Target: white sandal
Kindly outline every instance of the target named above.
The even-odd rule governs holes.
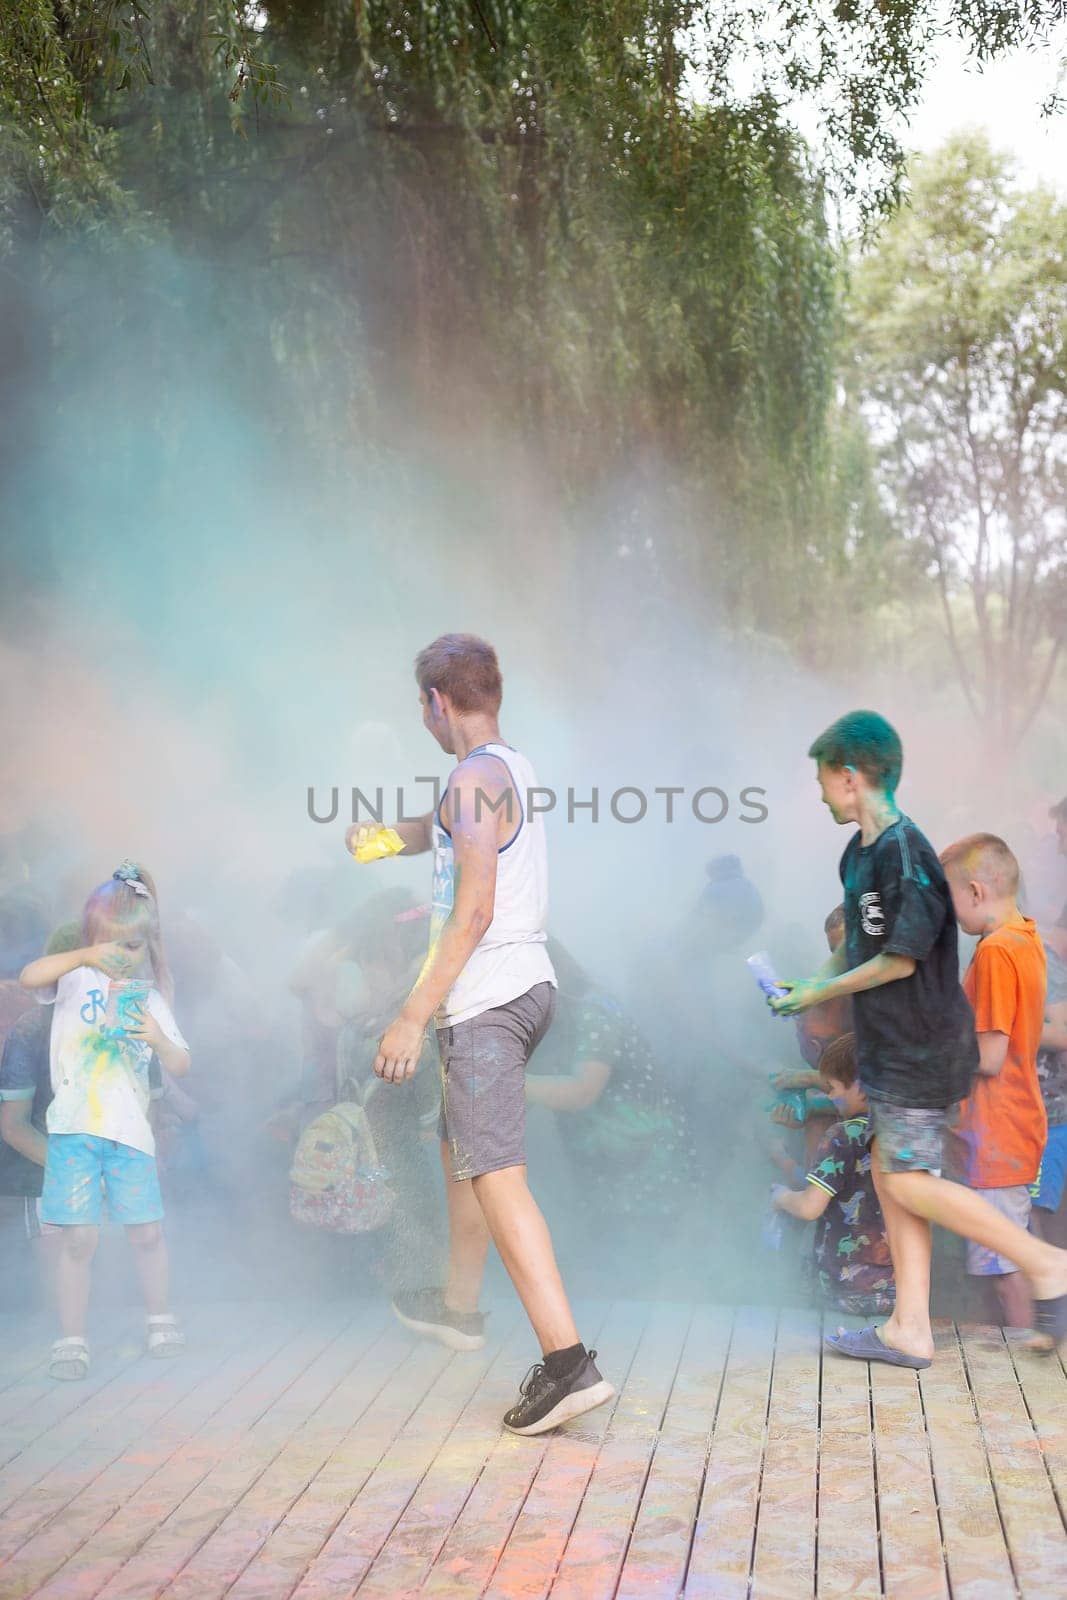
[[[148,1315],[147,1322],[147,1350],[149,1355],[159,1358],[166,1358],[178,1354],[185,1344],[185,1337],[178,1326],[176,1317],[171,1314]]]
[[[58,1339],[53,1343],[49,1365],[49,1375],[56,1380],[75,1381],[84,1379],[89,1373],[89,1352],[87,1341],[82,1336],[72,1336]]]

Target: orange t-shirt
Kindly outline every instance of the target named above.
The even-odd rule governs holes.
[[[974,1188],[995,1188],[1034,1183],[1047,1140],[1047,1120],[1036,1068],[1036,1058],[1043,1027],[1046,990],[1046,957],[1035,922],[1022,916],[985,936],[979,943],[963,981],[963,989],[974,1010],[976,1033],[999,1032],[1008,1035],[1007,1057],[998,1076],[976,1078],[970,1097],[962,1102],[957,1133],[965,1147],[965,1181]]]

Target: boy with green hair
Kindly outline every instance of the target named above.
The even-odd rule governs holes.
[[[894,800],[902,768],[902,743],[891,725],[876,713],[860,709],[837,719],[810,747],[823,799],[837,824],[858,824],[841,860],[846,926],[846,944],[809,980],[784,985],[790,992],[769,1002],[774,1012],[791,1016],[825,1000],[852,995],[860,1080],[870,1107],[874,1179],[887,1230],[897,1290],[896,1308],[884,1325],[830,1336],[828,1343],[843,1355],[917,1369],[929,1366],[934,1352],[929,1313],[931,1226],[934,1222],[1013,1262],[1029,1278],[1034,1295],[1035,1326],[1053,1348],[1067,1336],[1067,1253],[1036,1239],[973,1191],[942,1179],[943,1143],[979,1067],[974,1016],[959,983],[957,924],[949,886],[935,849]]]

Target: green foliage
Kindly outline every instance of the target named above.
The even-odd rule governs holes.
[[[339,467],[353,435],[367,454],[399,448],[388,418],[404,411],[462,454],[487,418],[514,437],[560,490],[574,540],[586,505],[621,480],[639,482],[671,536],[665,563],[677,595],[698,595],[818,656],[828,590],[859,605],[895,561],[883,506],[871,495],[862,440],[833,402],[839,265],[826,226],[826,185],[855,192],[868,215],[891,202],[901,169],[891,118],[915,100],[936,33],[934,0],[884,0],[873,6],[794,0],[769,8],[731,1],[411,0],[185,0],[7,0],[0,21],[0,241],[32,251],[30,271],[48,277],[79,261],[67,246],[144,239],[206,266],[251,388],[282,430],[297,416],[318,458]],[[1037,7],[954,0],[949,25],[983,55],[1041,36]],[[823,106],[829,166],[820,172],[784,116],[783,101],[800,92]],[[114,317],[131,319],[140,300],[115,272]],[[158,399],[160,432],[176,427],[165,390]]]
[[[961,683],[976,718],[1001,748],[1013,748],[1036,718],[1058,667],[1067,625],[1067,207],[1045,188],[1020,188],[1007,160],[978,135],[953,138],[936,157],[915,163],[912,203],[893,218],[855,272],[851,385],[880,446],[879,478],[887,506],[898,525],[924,549]]]

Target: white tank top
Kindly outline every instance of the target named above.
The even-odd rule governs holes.
[[[497,742],[480,746],[468,756],[488,754],[499,758],[509,771],[517,796],[519,815],[507,843],[499,848],[493,920],[435,1015],[437,1027],[453,1025],[513,1000],[541,982],[557,983],[546,947],[547,895],[547,855],[543,816],[527,816],[529,791],[537,788],[537,778],[529,761],[512,747]],[[434,861],[430,946],[432,950],[454,905],[454,855],[451,835],[441,822],[440,803],[435,811],[432,828]]]

